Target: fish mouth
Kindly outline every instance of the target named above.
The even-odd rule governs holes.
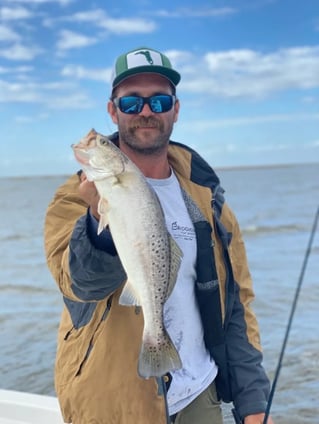
[[[74,152],[75,157],[78,162],[84,165],[88,164],[90,156],[88,152],[86,150],[82,149],[77,146],[73,144],[72,146],[71,146]]]

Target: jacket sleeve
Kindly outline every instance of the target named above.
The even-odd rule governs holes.
[[[266,410],[270,387],[269,380],[262,365],[263,356],[261,350],[259,329],[256,317],[251,306],[254,296],[252,281],[248,266],[245,247],[237,220],[226,204],[224,207],[231,218],[231,239],[229,245],[229,259],[231,263],[231,271],[228,281],[228,297],[226,307],[225,328],[226,346],[231,385],[235,409],[241,418],[248,415],[262,412]]]
[[[89,212],[77,221],[72,234],[69,245],[69,266],[71,281],[71,288],[74,294],[80,299],[84,301],[100,300],[106,297],[116,290],[123,282],[126,278],[125,273],[115,249],[112,238],[108,230],[103,230],[100,236],[90,232],[91,225],[95,223]]]
[[[48,266],[62,293],[67,298],[77,301],[97,301],[106,297],[122,284],[126,277],[118,256],[114,250],[109,253],[108,249],[104,250],[93,245],[88,231],[87,204],[81,200],[78,194],[78,189],[80,181],[78,175],[74,175],[62,185],[58,189],[46,212],[44,233],[45,241],[45,251]]]

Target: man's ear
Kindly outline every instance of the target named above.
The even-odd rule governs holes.
[[[113,101],[109,100],[107,104],[107,110],[114,124],[118,124],[118,119],[116,111],[116,107]]]
[[[174,122],[177,122],[180,108],[180,104],[179,99],[176,99],[174,107],[175,116],[174,117]]]

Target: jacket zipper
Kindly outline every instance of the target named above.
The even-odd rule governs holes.
[[[91,340],[90,340],[88,348],[84,357],[79,367],[77,372],[76,372],[75,376],[78,376],[81,372],[82,369],[90,354],[94,344],[93,343],[94,336],[96,333],[96,332],[101,324],[106,318],[111,308],[113,295],[112,295],[108,298],[107,302],[106,307],[103,313],[98,325],[95,330],[94,334],[92,336]]]
[[[64,337],[65,342],[69,337],[73,331],[74,330],[74,326],[71,326],[73,327],[69,330],[67,332]]]
[[[226,320],[229,309],[227,303],[229,287],[229,270],[226,261],[225,248],[223,240],[221,238],[220,233],[218,228],[219,216],[216,206],[216,198],[218,190],[220,186],[218,185],[214,189],[212,197],[211,204],[213,215],[213,222],[214,234],[219,240],[221,244],[222,248],[222,254],[223,264],[225,272],[225,289],[224,287],[225,292],[224,311],[223,330],[225,330],[227,325],[227,321]],[[213,244],[212,248],[215,249]],[[214,256],[214,250],[213,251]],[[217,272],[217,267],[216,270]]]

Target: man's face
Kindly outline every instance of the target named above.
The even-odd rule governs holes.
[[[129,114],[123,113],[111,100],[108,104],[108,110],[113,121],[118,127],[120,143],[120,147],[138,152],[145,155],[160,153],[167,148],[168,142],[173,129],[173,125],[177,121],[179,109],[179,102],[177,101],[169,111],[161,113],[152,112],[149,105],[146,103],[140,113],[136,114]],[[167,79],[157,74],[148,74],[146,73],[130,77],[122,82],[116,89],[113,97],[134,96],[149,97],[154,95],[163,94],[173,95],[172,88]]]

